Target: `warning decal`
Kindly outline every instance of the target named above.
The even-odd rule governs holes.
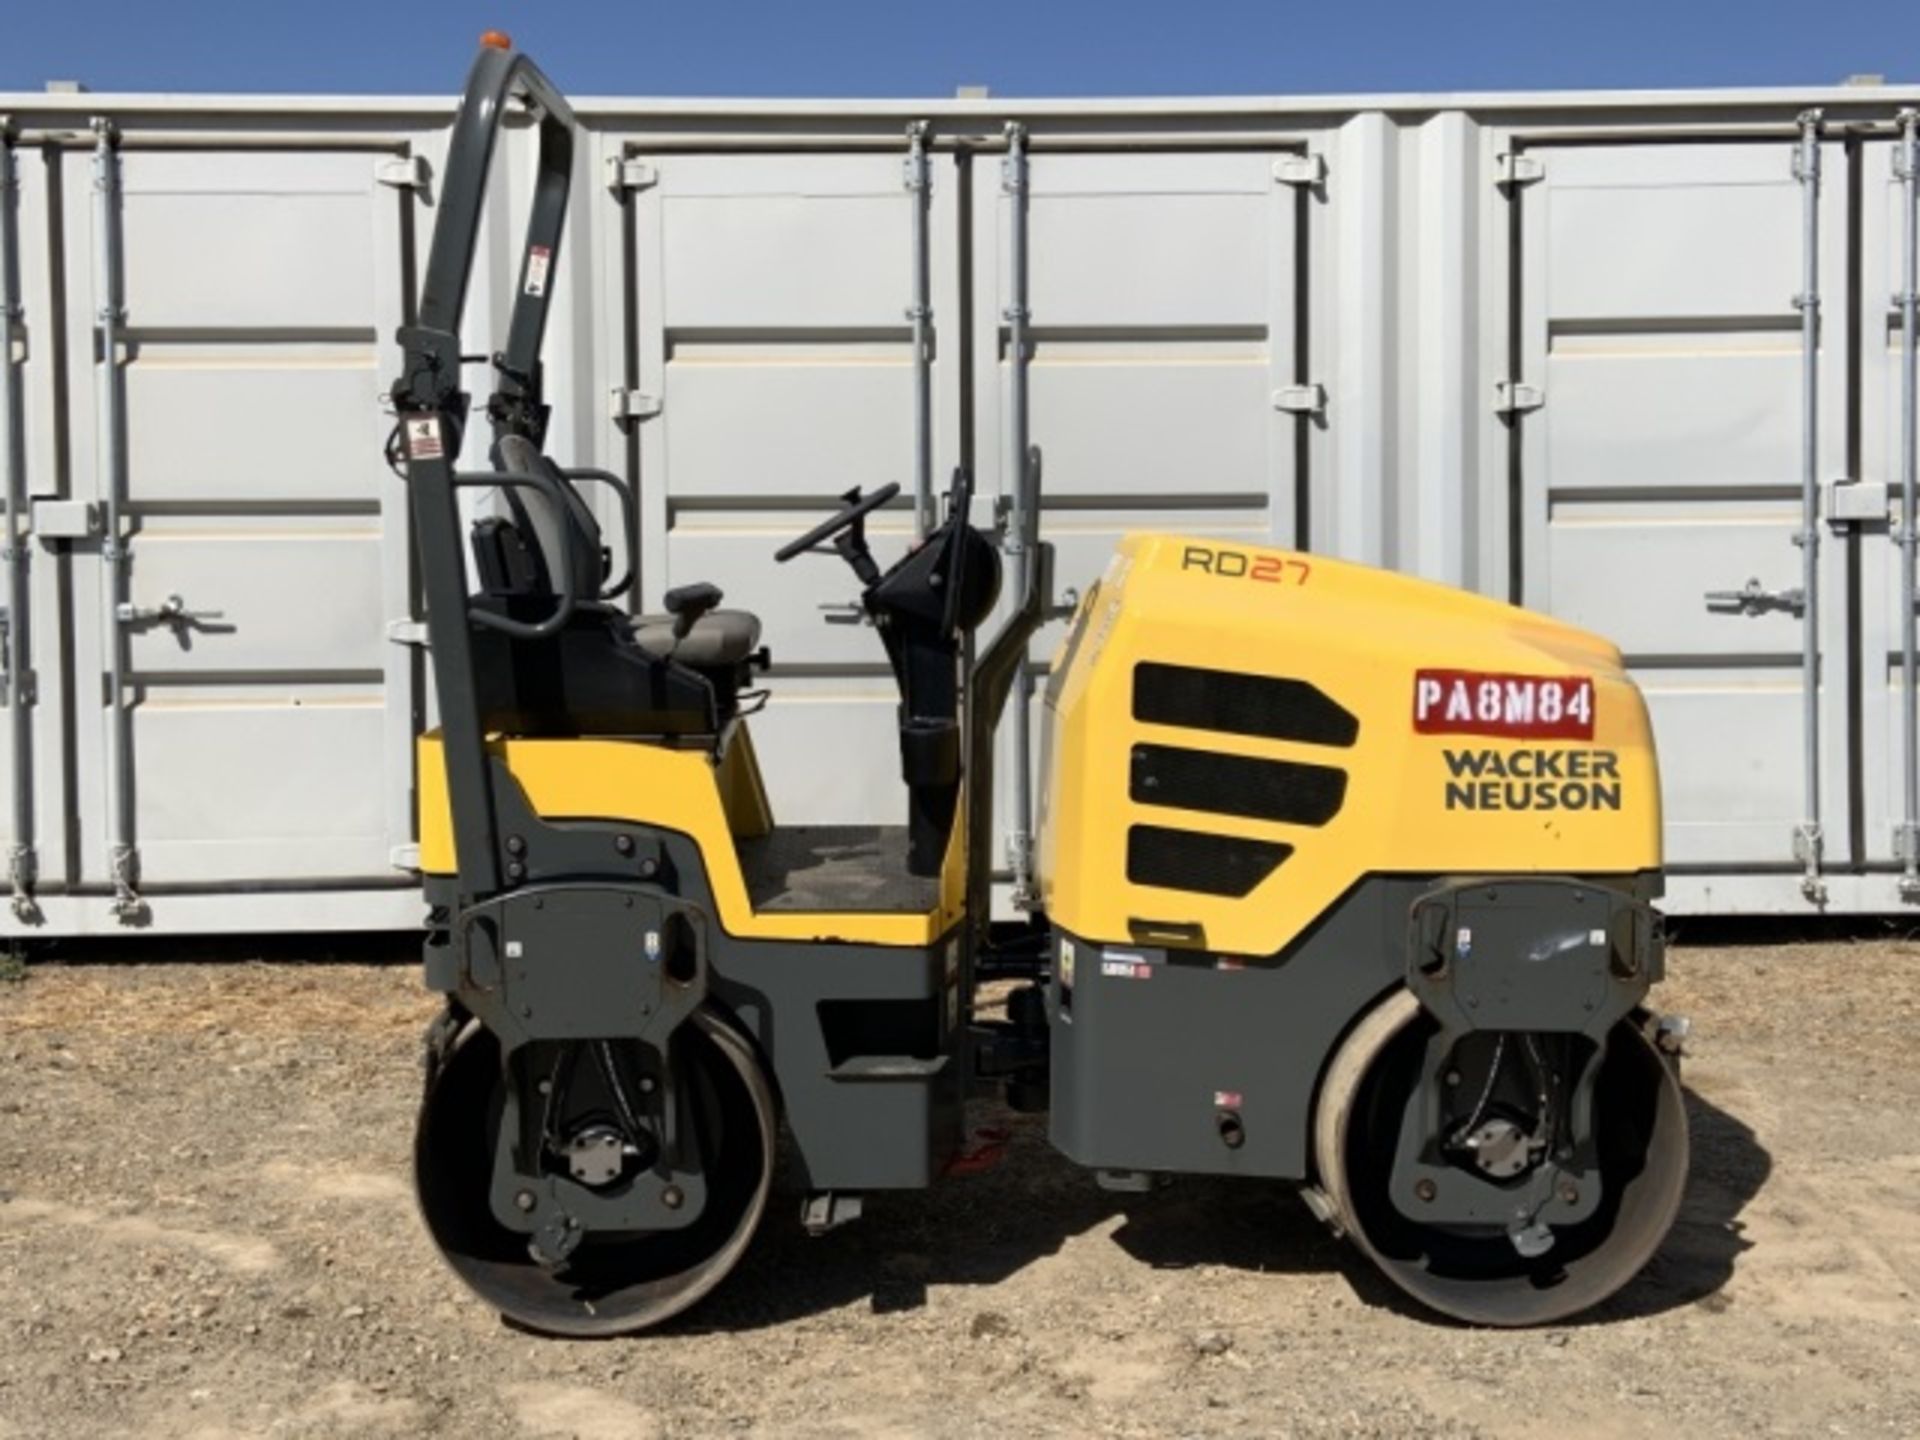
[[[410,460],[429,460],[443,458],[443,451],[438,418],[429,416],[421,418],[411,418],[405,421],[407,453]]]
[[[551,247],[535,245],[528,250],[524,291],[526,295],[537,297],[544,295],[547,287],[552,255]]]
[[[1592,739],[1594,731],[1594,687],[1591,677],[1557,677],[1423,669],[1416,672],[1414,692],[1414,729],[1422,734],[1467,734],[1520,738]]]

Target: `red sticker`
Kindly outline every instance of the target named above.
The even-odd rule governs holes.
[[[1422,669],[1416,673],[1414,693],[1414,729],[1423,734],[1465,734],[1521,738],[1592,739],[1594,731],[1594,687],[1591,677],[1514,675],[1467,671]]]

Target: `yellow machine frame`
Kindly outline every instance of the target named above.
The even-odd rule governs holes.
[[[520,785],[537,814],[552,820],[607,820],[642,824],[685,834],[698,845],[709,876],[722,929],[735,938],[837,942],[924,948],[956,926],[965,907],[965,805],[944,853],[937,908],[921,913],[755,911],[734,849],[737,840],[766,835],[774,821],[746,720],[733,723],[715,754],[703,748],[676,748],[642,740],[493,738],[488,747]],[[430,731],[419,739],[421,869],[429,875],[453,875],[456,855],[439,733]]]

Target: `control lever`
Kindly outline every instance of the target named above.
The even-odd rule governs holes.
[[[872,618],[860,602],[821,602],[817,607],[822,613],[824,622],[830,625],[872,625]]]
[[[676,642],[685,639],[699,619],[719,605],[724,596],[721,588],[708,582],[699,582],[669,590],[663,597],[663,603],[673,618],[672,634]]]
[[[1757,616],[1773,611],[1784,611],[1800,617],[1805,611],[1805,594],[1801,588],[1772,591],[1765,589],[1758,577],[1753,577],[1738,591],[1708,591],[1705,598],[1708,610],[1712,613]]]

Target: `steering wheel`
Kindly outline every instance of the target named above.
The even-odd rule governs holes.
[[[888,503],[900,493],[900,484],[891,481],[862,498],[856,488],[845,497],[850,503],[823,523],[776,551],[776,562],[783,563],[811,550],[864,519],[867,515]]]

